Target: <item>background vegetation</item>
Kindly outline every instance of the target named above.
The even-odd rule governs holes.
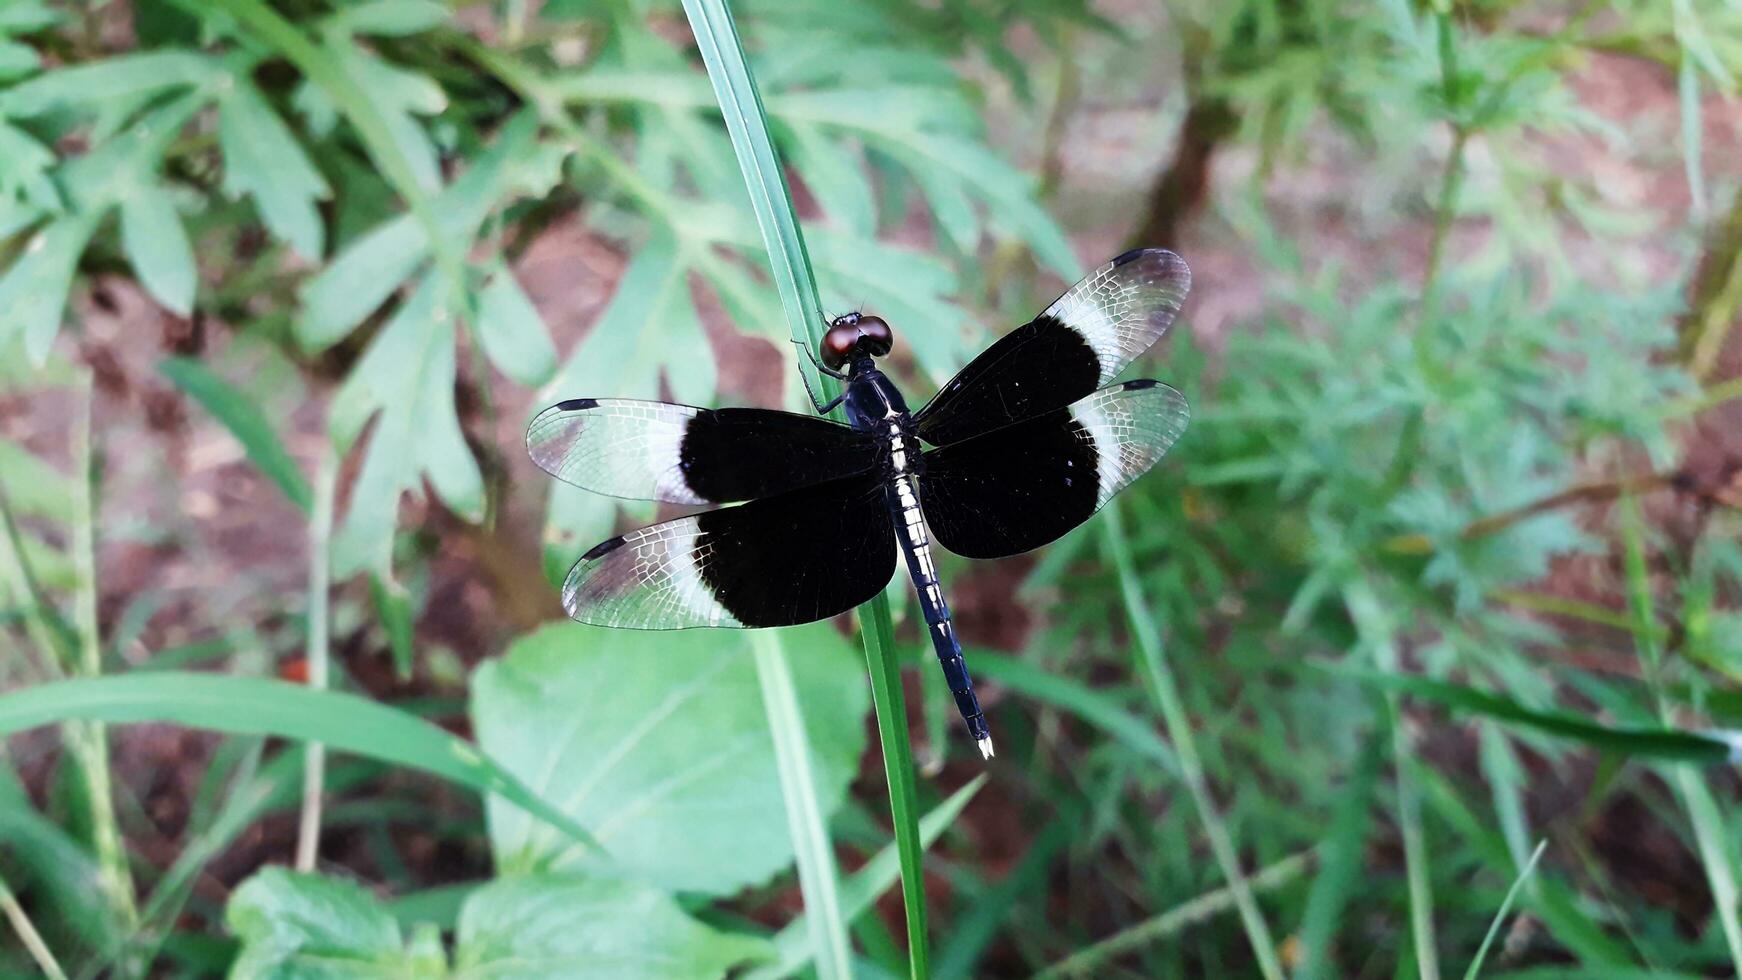
[[[1735,729],[1742,729],[1742,399],[1741,6],[1731,0],[1218,3],[744,0],[733,8],[797,206],[825,310],[872,309],[897,325],[897,370],[916,399],[1090,265],[1135,243],[1175,248],[1197,271],[1183,323],[1144,367],[1193,399],[1195,424],[1170,458],[1101,518],[1036,557],[944,569],[1000,748],[992,766],[971,758],[899,581],[889,593],[918,769],[916,800],[878,759],[864,653],[831,624],[769,634],[603,632],[562,622],[550,582],[591,542],[654,511],[551,485],[519,449],[529,413],[558,396],[613,395],[799,406],[783,308],[743,178],[733,144],[718,104],[745,108],[722,4],[268,0],[0,1],[0,734],[0,975],[233,976],[972,976],[1721,976],[1742,968]],[[897,887],[923,843],[929,943],[911,943]]]

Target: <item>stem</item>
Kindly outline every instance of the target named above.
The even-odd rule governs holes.
[[[18,935],[22,943],[45,976],[55,980],[66,980],[66,975],[28,916],[4,880],[0,878],[0,908]]]
[[[861,634],[870,670],[873,700],[890,796],[895,840],[902,870],[902,889],[909,944],[910,976],[922,979],[929,975],[928,936],[922,868],[923,850],[915,815],[918,809],[912,754],[907,729],[907,715],[899,665],[893,649],[892,626],[887,601],[881,596],[861,609]]]
[[[1213,852],[1229,888],[1260,969],[1267,980],[1280,980],[1284,975],[1276,955],[1274,941],[1240,866],[1234,846],[1209,791],[1186,709],[1161,645],[1160,629],[1142,595],[1117,503],[1106,507],[1104,526],[1106,544],[1117,570],[1127,612],[1151,691],[1158,702],[1184,777]]]
[[[94,459],[91,429],[94,392],[89,374],[83,374],[77,384],[79,408],[72,434],[72,453],[77,469],[74,482],[75,499],[72,544],[77,580],[74,613],[78,644],[75,673],[92,678],[102,674],[101,645],[98,624],[95,546]],[[93,843],[102,873],[102,885],[129,928],[137,922],[131,875],[114,809],[106,745],[106,725],[95,721],[68,721],[64,730],[77,755],[89,806]]]
[[[1411,772],[1414,762],[1412,741],[1402,722],[1399,694],[1388,690],[1384,695],[1388,723],[1391,730],[1396,782],[1397,815],[1403,841],[1411,920],[1411,930],[1420,980],[1438,980],[1439,974],[1433,919],[1433,899],[1426,848],[1420,820],[1420,800]],[[1392,626],[1370,584],[1359,578],[1346,589],[1345,601],[1361,641],[1370,648],[1376,669],[1388,675],[1399,673]]]
[[[1477,519],[1464,527],[1458,534],[1459,540],[1470,541],[1494,535],[1528,519],[1550,511],[1577,504],[1607,502],[1621,497],[1674,485],[1683,475],[1678,471],[1631,476],[1575,486],[1521,506]],[[1383,550],[1398,554],[1431,554],[1435,549],[1433,540],[1425,534],[1409,534],[1391,537],[1382,544]]]
[[[755,633],[753,643],[762,698],[774,744],[790,834],[792,839],[806,911],[805,922],[815,956],[819,980],[851,980],[851,947],[839,894],[838,872],[814,782],[812,761],[801,706],[794,690],[786,654],[779,633],[765,630]]]
[[[1224,884],[1081,950],[1037,973],[1032,980],[1049,980],[1095,972],[1114,957],[1170,937],[1236,905],[1235,891]],[[1299,878],[1312,864],[1316,855],[1314,851],[1308,850],[1290,856],[1259,870],[1248,880],[1253,889],[1267,891],[1281,887]]]
[[[307,685],[323,691],[329,684],[329,645],[328,594],[330,586],[330,566],[329,543],[332,529],[337,466],[330,443],[324,443],[317,470],[314,505],[309,534],[308,594],[305,654],[308,672]],[[325,744],[311,741],[307,747],[304,764],[303,796],[299,820],[295,867],[299,871],[313,871],[317,859],[324,789]]]

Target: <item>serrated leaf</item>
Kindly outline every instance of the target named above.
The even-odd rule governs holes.
[[[59,192],[47,175],[56,160],[54,153],[27,133],[0,121],[0,199],[16,199],[42,211],[59,211],[64,207]]]
[[[145,290],[172,312],[184,317],[191,315],[197,284],[197,272],[191,246],[171,195],[160,184],[148,183],[139,186],[120,203],[122,248]]]
[[[492,363],[507,376],[522,385],[535,386],[547,381],[556,368],[556,352],[547,330],[537,310],[506,266],[499,265],[491,272],[491,278],[477,294],[477,328],[482,347]]]
[[[322,350],[348,333],[391,296],[429,257],[429,242],[422,225],[407,213],[386,221],[356,240],[299,291],[304,308],[296,323],[297,336],[307,350]],[[480,224],[502,196],[548,176],[550,157],[535,150],[537,124],[534,115],[524,112],[505,126],[491,149],[435,199],[432,206],[443,234],[459,246],[469,245]]]
[[[40,65],[40,57],[34,49],[27,45],[15,42],[0,40],[0,81],[11,81],[34,72]]]
[[[871,235],[876,228],[876,203],[863,166],[854,153],[835,139],[825,136],[813,126],[795,125],[787,128],[792,159],[807,187],[829,216],[846,232],[859,235]]]
[[[443,5],[429,0],[376,0],[343,8],[326,21],[330,27],[347,32],[366,35],[398,37],[419,33],[441,25],[447,21],[447,10]]]
[[[0,279],[0,345],[21,336],[28,358],[39,367],[44,364],[59,326],[79,257],[97,228],[97,217],[87,214],[75,214],[56,220],[34,234],[20,256]]]
[[[272,425],[253,398],[232,386],[196,360],[172,356],[159,364],[159,371],[181,390],[196,400],[221,423],[242,445],[249,459],[270,479],[274,482],[290,501],[306,512],[312,508],[312,493],[299,468],[284,447]]]
[[[594,833],[621,871],[670,889],[725,894],[766,879],[792,860],[776,763],[752,656],[742,635],[714,631],[659,634],[562,624],[519,639],[504,658],[487,664],[474,675],[471,713],[484,751],[505,759],[542,794]],[[828,706],[806,714],[818,797],[825,816],[839,806],[864,746],[865,687],[858,657],[827,623],[785,632],[796,691],[802,704]],[[489,810],[490,836],[499,867],[507,871],[601,869],[591,856],[492,801]]]
[[[224,161],[223,190],[234,197],[251,196],[267,228],[290,245],[301,256],[312,261],[320,259],[324,246],[324,229],[315,202],[331,196],[329,186],[275,110],[251,83],[240,79],[219,103],[219,139]]]
[[[207,84],[225,73],[217,61],[205,55],[186,51],[163,51],[114,56],[73,66],[52,70],[0,93],[0,114],[16,118],[39,115],[66,106],[87,106],[102,107],[119,103],[136,104],[169,88]]]
[[[457,928],[454,977],[481,980],[540,980],[553,976],[587,977],[596,980],[630,980],[655,976],[664,980],[712,980],[726,976],[732,967],[768,955],[768,943],[756,938],[717,931],[694,920],[668,895],[639,882],[595,877],[533,875],[501,878],[469,895],[461,911]]]
[[[365,52],[347,38],[332,37],[326,45],[333,60],[377,106],[391,138],[410,168],[412,176],[425,191],[434,192],[442,186],[436,150],[416,117],[439,113],[447,107],[447,99],[440,86],[426,76],[399,68]]]

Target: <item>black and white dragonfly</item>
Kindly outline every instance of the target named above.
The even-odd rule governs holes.
[[[596,625],[643,629],[787,626],[834,616],[870,600],[889,584],[900,551],[914,583],[927,630],[958,708],[985,758],[993,753],[988,727],[973,690],[935,566],[931,541],[964,557],[986,559],[1019,554],[1049,543],[1086,520],[1169,451],[1188,423],[1189,407],[1180,392],[1155,380],[1112,381],[1170,327],[1190,286],[1189,268],[1175,253],[1155,249],[1130,251],[1101,266],[1026,324],[990,345],[915,413],[874,362],[891,351],[894,335],[882,318],[854,313],[831,320],[818,369],[846,383],[842,395],[825,405],[812,393],[818,417],[754,408],[705,409],[655,401],[579,397],[538,413],[527,433],[528,453],[546,472],[583,489],[619,497],[695,505],[738,504],[652,525],[602,542],[584,554],[565,577],[561,600],[572,619]],[[819,417],[843,402],[850,426]]]

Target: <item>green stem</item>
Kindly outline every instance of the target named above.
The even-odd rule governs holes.
[[[44,975],[52,980],[66,980],[66,975],[25,911],[3,879],[0,879],[0,908],[18,935],[21,942]]]
[[[308,672],[307,683],[312,689],[323,690],[328,687],[330,667],[328,605],[331,566],[329,544],[332,530],[337,467],[331,444],[324,444],[318,466],[313,510],[309,533],[308,593],[305,654]],[[304,781],[295,860],[296,870],[307,872],[314,869],[318,853],[324,784],[325,744],[310,741],[305,756]]]
[[[813,767],[802,709],[794,689],[784,648],[779,633],[762,629],[753,638],[757,671],[781,780],[784,803],[806,909],[805,923],[815,955],[818,980],[851,980],[851,948],[839,894],[838,872],[813,777]]]
[[[763,105],[726,0],[684,0],[683,5],[714,90],[745,181],[751,205],[769,255],[772,279],[777,288],[792,339],[810,344],[816,351],[822,325],[816,314],[821,305],[806,247],[780,161],[774,149]],[[923,979],[929,972],[922,860],[913,765],[899,666],[894,654],[891,621],[886,599],[880,594],[860,608],[861,635],[866,652],[891,803],[892,823],[900,857],[911,976]],[[836,389],[802,356],[798,366],[812,389],[831,397]]]
[[[89,375],[84,375],[77,384],[79,408],[72,435],[73,456],[76,467],[72,547],[77,576],[74,617],[79,641],[75,669],[81,676],[96,677],[102,673],[101,643],[98,626],[95,546],[94,459],[91,425],[94,393]],[[65,730],[76,751],[87,797],[93,843],[103,875],[102,885],[127,926],[137,923],[132,879],[114,809],[106,743],[106,726],[96,721],[68,722]]]
[[[1184,778],[1213,853],[1227,884],[1261,972],[1269,980],[1282,980],[1283,972],[1276,955],[1274,940],[1241,867],[1232,840],[1210,794],[1186,708],[1161,645],[1160,628],[1142,594],[1141,585],[1124,531],[1119,506],[1115,503],[1104,510],[1105,541],[1118,575],[1127,613],[1150,689],[1160,708]]]
[[[1397,815],[1403,841],[1412,935],[1420,980],[1439,980],[1439,971],[1433,917],[1433,897],[1420,814],[1420,799],[1413,773],[1414,759],[1412,739],[1402,723],[1398,693],[1388,690],[1384,696],[1395,764]],[[1393,626],[1368,582],[1358,579],[1346,589],[1345,601],[1362,643],[1370,649],[1377,670],[1385,674],[1399,673]]]

